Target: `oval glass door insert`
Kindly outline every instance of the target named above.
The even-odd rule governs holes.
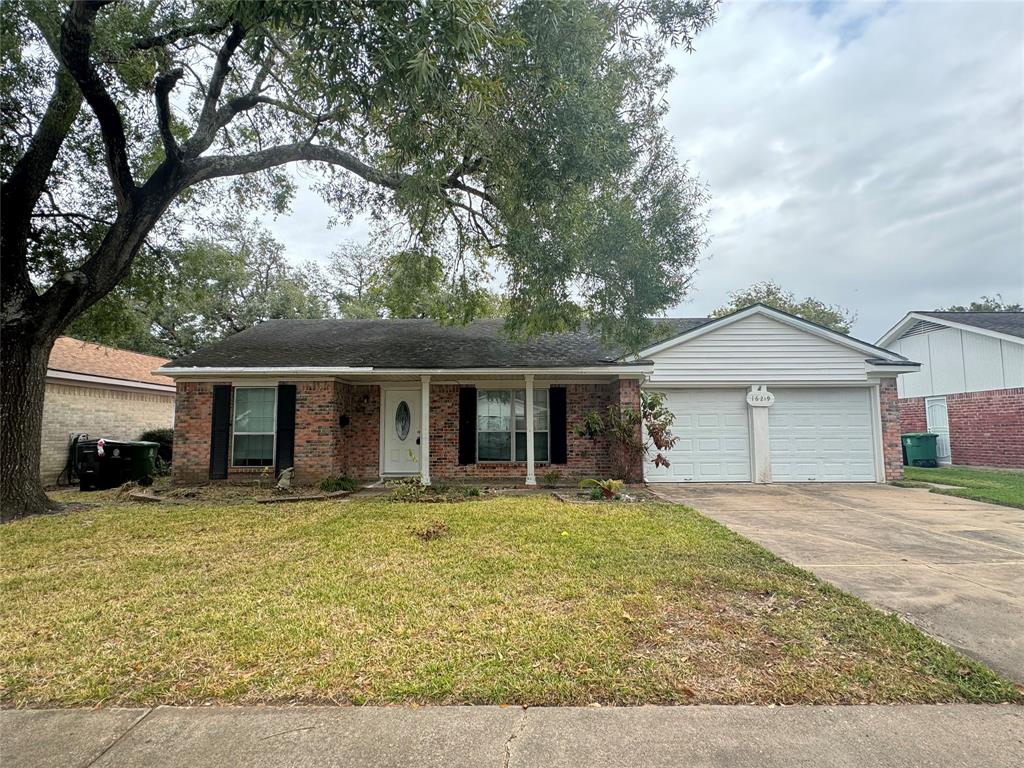
[[[401,401],[397,407],[395,417],[395,427],[398,438],[403,441],[408,437],[411,426],[411,414],[409,406],[405,401]]]

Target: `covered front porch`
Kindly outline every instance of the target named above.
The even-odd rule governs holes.
[[[606,413],[609,406],[639,408],[642,372],[518,371],[482,371],[439,371],[351,372],[337,376],[234,377],[217,381],[178,381],[175,481],[239,480],[292,467],[296,484],[313,484],[330,477],[346,476],[361,480],[416,477],[426,486],[438,480],[491,480],[535,486],[546,474],[563,479],[621,474],[622,456],[614,456],[609,438],[579,436],[574,430],[590,412]],[[640,475],[641,456],[626,460],[636,480]]]

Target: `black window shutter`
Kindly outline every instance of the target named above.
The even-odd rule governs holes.
[[[289,384],[280,384],[277,388],[277,428],[275,454],[277,475],[283,470],[294,466],[295,409],[296,405],[296,386]]]
[[[213,395],[211,429],[210,470],[209,475],[211,479],[227,479],[229,448],[229,432],[231,405],[231,385],[213,385]]]
[[[550,449],[550,464],[567,464],[567,403],[565,387],[550,387],[549,393]]]
[[[458,461],[460,465],[476,464],[476,446],[477,394],[475,387],[462,387],[459,391],[459,438]]]

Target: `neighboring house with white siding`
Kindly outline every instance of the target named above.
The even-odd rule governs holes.
[[[175,389],[171,379],[153,374],[167,359],[90,343],[67,337],[58,337],[48,361],[44,401],[40,471],[44,485],[56,484],[68,460],[69,442],[73,435],[85,433],[94,438],[102,437],[135,441],[145,430],[173,427]]]
[[[1024,468],[1024,312],[956,312],[922,311],[909,313],[879,340],[879,344],[921,363],[919,372],[903,374],[897,379],[903,432],[933,431],[939,435],[940,463],[1018,468]]]

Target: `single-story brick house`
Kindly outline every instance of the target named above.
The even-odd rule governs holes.
[[[585,330],[517,341],[506,338],[497,319],[446,327],[427,320],[287,320],[267,322],[164,366],[158,373],[175,378],[177,389],[174,475],[177,482],[191,483],[294,467],[299,483],[342,474],[364,479],[419,475],[423,481],[482,478],[536,482],[539,475],[556,470],[564,477],[608,476],[614,466],[628,465],[627,474],[653,482],[738,481],[886,481],[902,474],[895,376],[917,368],[902,356],[763,306],[752,306],[723,318],[666,320],[667,338],[634,355],[609,347]],[[615,457],[607,439],[583,437],[573,431],[588,412],[639,406],[641,387],[665,392],[680,440],[668,455],[671,467],[656,467],[642,456]]]
[[[919,311],[909,313],[884,335],[878,343],[922,363],[919,371],[901,376],[898,383],[902,432],[933,432],[939,435],[938,444],[939,462],[945,464],[1024,468],[1024,312],[959,312]]]
[[[68,460],[70,438],[76,434],[86,433],[93,437],[135,440],[146,430],[171,427],[174,421],[175,385],[170,378],[153,374],[154,369],[168,362],[165,358],[142,354],[60,336],[50,353],[45,383],[40,471],[44,485],[56,484]]]

